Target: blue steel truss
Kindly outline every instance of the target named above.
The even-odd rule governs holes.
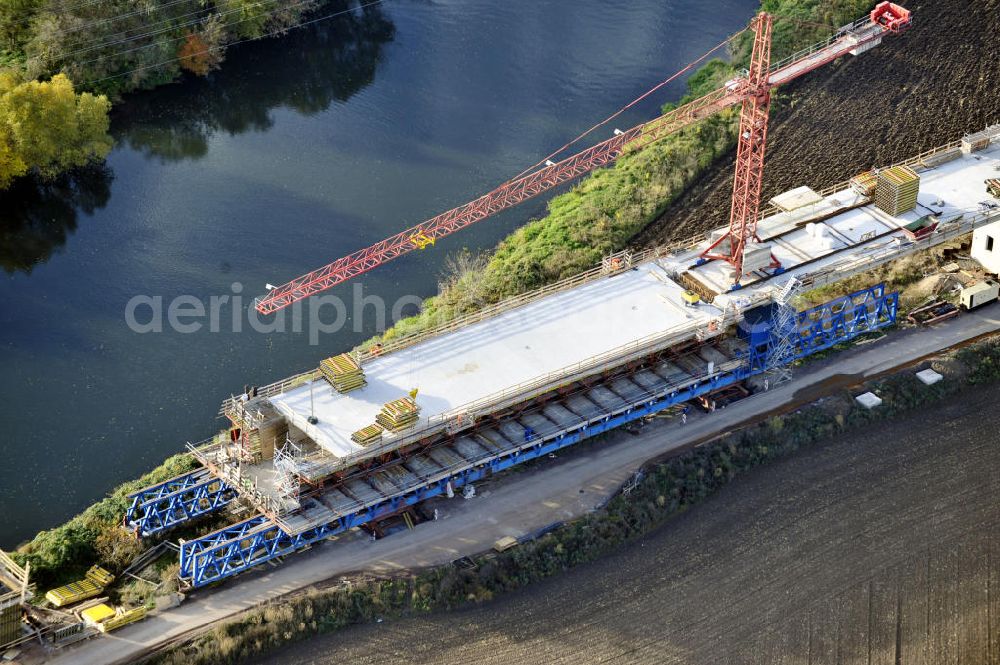
[[[212,512],[233,501],[238,496],[233,488],[213,476],[204,468],[176,477],[129,495],[131,502],[125,517],[125,525],[143,537],[159,533],[185,522]]]
[[[680,389],[634,404],[546,437],[534,436],[523,446],[446,476],[430,479],[423,485],[360,509],[331,522],[296,535],[289,535],[267,517],[259,515],[197,539],[181,543],[180,562],[180,577],[195,587],[200,587],[232,576],[271,559],[291,553],[308,545],[395,513],[399,510],[445,493],[449,482],[454,490],[515,466],[544,456],[625,424],[744,380],[769,368],[749,359],[737,369],[720,373]],[[795,357],[800,358],[854,337],[896,323],[897,293],[885,295],[883,284],[800,313],[798,327],[800,342]]]
[[[884,284],[879,284],[798,313],[792,341],[794,359],[802,358],[863,334],[881,329],[895,324],[898,310],[898,292],[886,294]]]

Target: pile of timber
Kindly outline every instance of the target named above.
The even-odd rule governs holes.
[[[356,358],[350,354],[346,353],[325,359],[320,363],[320,370],[324,377],[338,393],[346,393],[366,386],[365,377],[360,364]]]
[[[420,408],[412,397],[403,397],[386,403],[376,418],[377,423],[392,432],[397,432],[415,425],[419,417]]]
[[[352,441],[358,444],[366,447],[380,442],[384,429],[380,424],[372,424],[354,432],[351,436]]]

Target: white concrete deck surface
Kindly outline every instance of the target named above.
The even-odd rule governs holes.
[[[696,307],[686,307],[680,297],[682,290],[657,263],[646,263],[634,269],[569,291],[557,293],[501,315],[364,364],[367,387],[343,395],[335,392],[323,379],[313,383],[313,402],[318,424],[310,425],[310,388],[308,384],[270,398],[275,407],[322,448],[339,458],[364,449],[350,440],[351,433],[373,423],[383,404],[406,395],[412,388],[419,388],[417,402],[421,409],[420,428],[430,418],[643,339],[675,330],[695,331],[723,313],[705,302]]]
[[[773,253],[788,273],[798,275],[860,258],[877,246],[907,241],[902,227],[928,214],[939,213],[942,222],[961,214],[968,216],[982,211],[981,202],[997,202],[986,193],[984,181],[988,178],[1000,177],[1000,145],[994,144],[984,151],[973,153],[930,169],[918,170],[921,180],[917,208],[898,217],[891,216],[871,204],[849,210],[816,224],[822,231],[806,226],[807,220],[857,205],[861,200],[850,188],[834,193],[821,202],[766,218],[758,226],[758,233],[764,243],[771,243]],[[691,271],[705,285],[724,295],[731,287],[728,265],[720,261],[712,261]],[[680,271],[693,264],[703,246],[672,259],[669,266]],[[741,280],[745,286],[759,277],[747,276]],[[717,304],[723,304],[727,298],[725,294]],[[747,289],[763,288],[751,285]]]

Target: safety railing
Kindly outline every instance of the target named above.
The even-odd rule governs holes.
[[[796,62],[809,57],[832,46],[843,38],[866,27],[881,27],[871,21],[870,17],[864,17],[839,29],[836,33],[827,39],[804,48],[784,58],[776,63],[772,63],[769,69],[772,74],[777,72]]]
[[[362,362],[367,362],[467,326],[492,318],[550,296],[611,276],[619,274],[633,267],[696,245],[706,238],[703,233],[688,238],[641,250],[621,253],[623,259],[617,268],[602,264],[586,271],[528,292],[511,297],[469,313],[444,322],[431,328],[390,340],[378,342],[377,349],[373,346],[356,350],[357,357]],[[257,397],[267,398],[286,392],[321,376],[318,368],[257,388]],[[223,401],[219,416],[232,412],[240,397],[233,396]],[[627,253],[629,260],[624,260]]]
[[[966,215],[952,223],[940,225],[934,233],[917,240],[910,240],[896,235],[864,252],[860,253],[854,260],[803,274],[798,276],[801,281],[810,288],[814,288],[845,279],[851,275],[869,270],[882,264],[937,245],[952,239],[966,235],[979,227],[1000,219],[1000,210],[992,210],[970,215]]]
[[[529,401],[532,397],[583,377],[594,374],[613,366],[619,366],[632,360],[661,350],[689,337],[693,327],[680,325],[663,332],[655,333],[574,364],[552,371],[540,377],[511,386],[479,399],[429,417],[421,428],[385,440],[380,444],[368,447],[361,451],[333,460],[324,451],[316,451],[305,458],[305,462],[321,467],[325,471],[349,467],[361,460],[388,452],[441,431],[458,418],[463,419],[462,428],[471,426],[477,416],[517,403]],[[743,308],[729,310],[717,319],[703,322],[697,329],[702,332],[700,339],[722,334],[730,326],[742,319],[742,311],[770,299],[770,292],[761,290],[746,296]]]

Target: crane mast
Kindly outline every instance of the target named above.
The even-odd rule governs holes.
[[[773,25],[773,19],[768,13],[761,13],[753,21],[752,28],[755,34],[750,65],[746,79],[741,83],[743,98],[741,110],[736,164],[728,232],[702,253],[702,259],[723,259],[733,266],[737,283],[743,272],[744,252],[748,244],[757,240],[756,229],[762,188],[771,95],[771,85],[769,79]]]
[[[628,152],[638,150],[737,103],[741,103],[740,130],[729,230],[703,253],[703,260],[720,259],[732,264],[737,284],[743,273],[745,250],[756,238],[767,135],[771,90],[848,54],[857,55],[880,43],[884,36],[900,32],[911,25],[911,12],[894,3],[882,1],[870,14],[840,29],[833,37],[800,52],[774,66],[771,62],[771,38],[774,18],[763,12],[751,24],[755,37],[749,72],[715,91],[623,132],[617,130],[612,137],[556,163],[549,163],[525,175],[506,182],[481,197],[440,214],[417,225],[274,288],[254,303],[258,313],[269,314],[362,274],[404,254],[434,244],[436,240],[611,163]]]

